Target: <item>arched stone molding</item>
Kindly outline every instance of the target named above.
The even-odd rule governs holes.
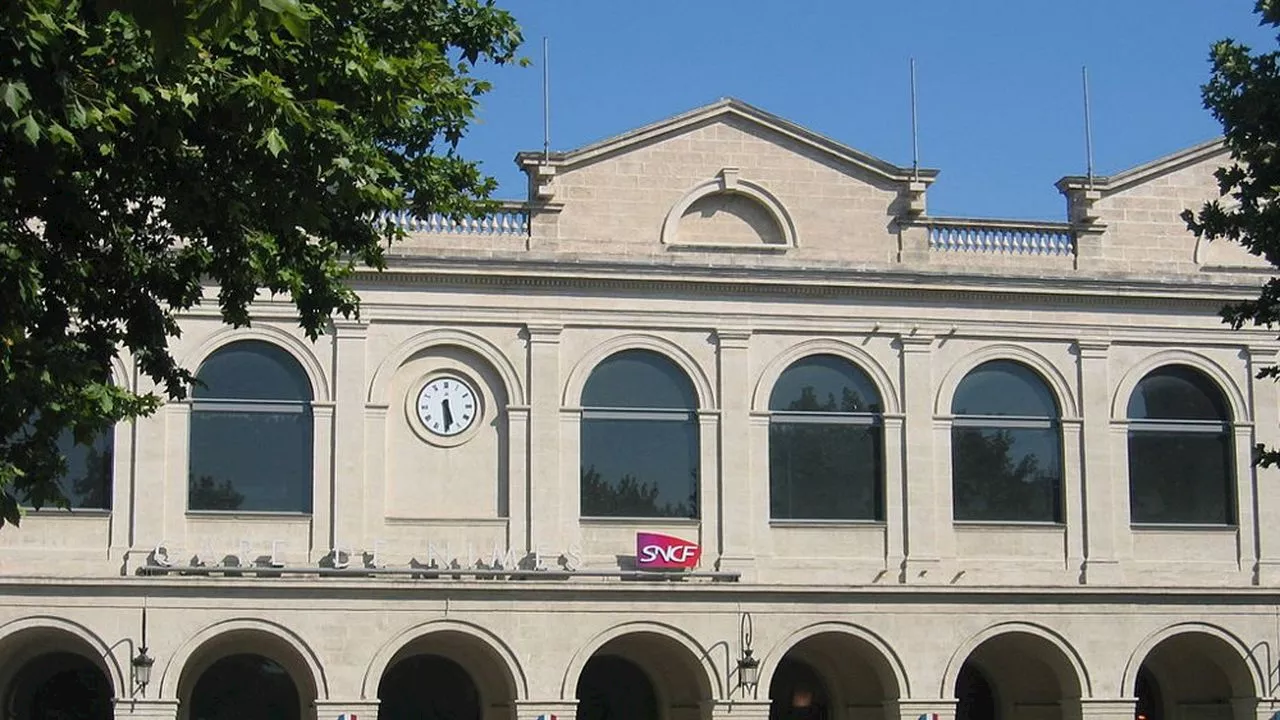
[[[1171,638],[1182,635],[1197,635],[1210,636],[1218,641],[1236,657],[1247,673],[1252,697],[1270,697],[1271,689],[1266,687],[1265,674],[1255,655],[1241,639],[1222,627],[1204,622],[1192,621],[1169,625],[1150,634],[1141,641],[1131,654],[1125,667],[1122,679],[1121,692],[1124,696],[1131,694],[1136,683],[1139,670],[1152,651],[1161,643]],[[1230,668],[1224,668],[1230,679],[1237,679]]]
[[[770,395],[782,373],[795,362],[810,356],[828,354],[846,359],[868,375],[880,394],[885,414],[901,414],[901,404],[897,389],[890,375],[871,354],[849,343],[833,338],[818,338],[804,341],[790,347],[771,360],[757,380],[752,400],[752,410],[756,412],[767,412]]]
[[[1079,419],[1079,404],[1072,386],[1060,369],[1046,357],[1038,352],[1024,346],[1006,343],[1001,343],[984,347],[967,355],[948,369],[939,386],[935,402],[935,416],[951,416],[951,403],[958,385],[971,371],[983,363],[995,360],[1007,360],[1019,362],[1033,370],[1042,378],[1053,393],[1059,405],[1061,419],[1068,420]]]
[[[221,348],[235,342],[247,340],[259,340],[279,347],[292,355],[306,373],[313,392],[313,402],[326,403],[330,401],[331,389],[328,377],[323,366],[309,345],[286,331],[267,324],[241,328],[222,327],[208,336],[195,348],[183,357],[180,365],[195,372],[205,360]]]
[[[961,668],[969,657],[986,641],[1002,636],[1013,634],[1023,634],[1030,635],[1045,641],[1057,650],[1072,670],[1082,698],[1093,697],[1092,683],[1085,664],[1074,647],[1055,631],[1041,625],[1022,621],[1010,621],[989,626],[971,637],[959,646],[948,661],[939,690],[939,697],[946,698],[953,697]]]
[[[595,367],[609,356],[622,351],[638,349],[649,350],[663,355],[681,368],[692,384],[698,399],[698,409],[715,409],[719,407],[709,376],[689,352],[679,345],[665,338],[655,335],[639,333],[633,333],[616,337],[599,344],[584,354],[570,372],[562,397],[562,407],[580,407],[581,395],[587,381]]]
[[[27,617],[9,622],[0,627],[0,652],[7,652],[14,641],[19,641],[22,634],[55,633],[68,637],[70,644],[91,652],[80,653],[97,664],[104,671],[112,686],[114,697],[118,699],[130,697],[131,679],[126,676],[110,646],[85,626],[62,618],[44,615]],[[43,643],[40,652],[61,649]]]
[[[482,336],[465,330],[436,328],[418,333],[404,341],[385,357],[373,373],[367,396],[367,402],[374,404],[395,404],[387,397],[393,377],[400,367],[417,353],[436,346],[449,345],[462,348],[475,354],[488,363],[503,381],[509,403],[513,405],[527,405],[527,397],[521,377],[515,366],[502,350]]]
[[[502,665],[515,690],[514,700],[521,701],[528,699],[528,686],[526,676],[515,654],[500,638],[481,626],[459,621],[441,619],[424,622],[404,629],[379,649],[369,664],[361,683],[361,699],[377,699],[378,685],[395,658],[402,650],[434,634],[449,632],[465,635],[490,652]]]
[[[782,246],[786,248],[798,247],[797,235],[794,222],[786,209],[778,199],[764,187],[754,182],[742,179],[737,168],[724,168],[715,178],[702,182],[686,193],[670,210],[664,220],[661,232],[661,243],[668,246],[681,244],[679,236],[679,224],[685,213],[698,201],[709,196],[724,194],[739,195],[754,201],[770,215],[778,227],[783,239]]]
[[[896,686],[894,690],[898,698],[912,697],[909,681],[901,659],[888,643],[870,630],[850,623],[838,622],[820,622],[797,629],[791,633],[770,650],[761,663],[759,687],[768,688],[779,664],[790,651],[806,640],[820,635],[829,634],[840,635],[865,644],[876,652],[889,670]]]
[[[328,684],[323,665],[309,645],[295,633],[280,624],[264,620],[248,618],[239,618],[220,621],[204,628],[182,643],[171,656],[160,677],[160,697],[164,699],[179,699],[180,685],[191,668],[191,661],[196,658],[212,643],[229,636],[240,634],[260,637],[267,642],[287,649],[302,663],[310,677],[294,678],[295,682],[304,681],[310,683],[315,689],[318,701],[328,699],[329,693]],[[249,647],[244,652],[257,652],[257,648]],[[279,662],[288,658],[272,658]]]
[[[1184,365],[1202,372],[1221,389],[1231,411],[1231,421],[1235,423],[1249,423],[1251,417],[1244,390],[1219,363],[1198,352],[1179,348],[1171,348],[1154,352],[1129,368],[1122,376],[1116,387],[1112,405],[1112,421],[1123,421],[1127,419],[1128,402],[1137,384],[1151,371],[1167,365]]]
[[[703,669],[699,684],[709,689],[712,700],[725,698],[724,685],[721,676],[711,659],[710,653],[688,634],[674,626],[650,621],[634,621],[615,625],[596,635],[575,653],[566,669],[561,688],[561,699],[574,700],[579,678],[588,661],[607,643],[631,635],[657,635],[671,641],[688,653],[694,665]]]
[[[133,386],[129,371],[124,362],[119,356],[115,356],[110,359],[110,382],[116,386],[133,389]]]

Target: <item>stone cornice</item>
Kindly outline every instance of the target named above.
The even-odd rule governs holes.
[[[981,587],[910,585],[773,585],[741,582],[647,583],[523,579],[516,581],[425,580],[410,582],[399,579],[350,579],[178,577],[158,578],[132,576],[76,579],[12,576],[0,578],[0,588],[14,605],[25,599],[42,604],[50,598],[91,593],[104,597],[135,598],[147,597],[155,607],[158,601],[206,600],[215,587],[220,598],[294,598],[301,602],[316,599],[321,590],[324,604],[340,598],[375,604],[383,600],[407,597],[425,601],[463,598],[516,600],[531,612],[544,612],[537,599],[569,601],[581,596],[595,601],[652,602],[657,596],[669,600],[788,605],[808,602],[858,604],[892,602],[900,605],[1035,604],[1113,604],[1180,605],[1191,602],[1256,607],[1271,613],[1280,602],[1280,587],[1077,586]]]
[[[1042,276],[964,273],[954,269],[918,270],[739,267],[717,267],[599,261],[565,262],[561,261],[420,257],[400,259],[387,271],[359,271],[355,283],[373,286],[399,284],[534,288],[599,288],[711,294],[834,297],[862,296],[918,299],[924,293],[940,298],[977,298],[997,302],[1034,299],[1051,301],[1055,304],[1162,307],[1201,307],[1215,314],[1225,302],[1255,298],[1258,289],[1255,283],[1217,283],[1189,276],[1148,279],[1121,277],[1062,275]]]

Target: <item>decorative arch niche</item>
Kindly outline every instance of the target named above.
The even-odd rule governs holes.
[[[664,245],[672,247],[785,251],[797,246],[795,227],[790,215],[774,195],[757,183],[742,179],[738,168],[724,168],[716,177],[696,186],[671,208],[663,224],[661,240]]]

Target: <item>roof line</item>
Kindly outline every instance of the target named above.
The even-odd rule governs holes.
[[[717,101],[603,140],[573,150],[551,153],[551,159],[558,164],[577,164],[719,116],[732,115],[744,118],[840,159],[891,180],[906,181],[914,179],[913,169],[893,164],[822,135],[736,98],[726,97]],[[517,163],[522,165],[541,162],[543,158],[542,151],[527,151],[516,154]],[[922,182],[931,183],[938,174],[937,169],[918,169],[918,177]]]

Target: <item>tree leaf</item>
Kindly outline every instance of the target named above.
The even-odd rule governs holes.
[[[287,149],[287,144],[284,139],[280,134],[277,128],[273,127],[264,132],[263,142],[273,157],[278,157],[281,152]]]

